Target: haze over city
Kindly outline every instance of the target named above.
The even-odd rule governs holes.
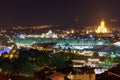
[[[34,24],[38,25],[41,24],[73,24],[76,19],[78,19],[79,23],[84,25],[88,24],[93,25],[98,23],[101,19],[105,19],[107,22],[111,22],[111,20],[117,20],[119,24],[120,16],[119,18],[120,10],[120,4],[119,6],[120,1],[118,0],[82,0],[16,0],[18,1],[14,0],[10,1],[11,0],[1,0],[0,5],[0,24],[3,25],[10,25],[17,24],[15,25],[24,24]]]
[[[120,9],[119,0],[8,0],[2,0],[0,3],[0,80],[120,80]]]

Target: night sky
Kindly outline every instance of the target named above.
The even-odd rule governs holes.
[[[109,21],[112,19],[117,19],[119,22],[120,18],[120,0],[4,0],[0,0],[0,24],[36,24],[70,24],[74,22],[75,20],[75,18],[77,18],[79,19],[79,23],[84,24],[94,24],[100,20],[100,19],[104,19],[108,21]]]

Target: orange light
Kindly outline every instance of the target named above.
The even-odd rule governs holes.
[[[98,28],[94,31],[97,33],[109,33],[111,31],[108,31],[105,25],[105,23],[103,19],[100,23],[100,27],[99,25]]]

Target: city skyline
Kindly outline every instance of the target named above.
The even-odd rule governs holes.
[[[112,20],[112,21],[117,20],[119,23],[120,17],[119,18],[120,9],[119,0],[110,0],[112,1],[104,0],[68,0],[61,0],[57,1],[53,0],[49,1],[45,0],[46,1],[35,0],[37,1],[29,0],[24,0],[26,1],[21,0],[17,1],[13,0],[14,1],[1,1],[0,6],[1,13],[0,14],[0,23],[1,25],[8,24],[6,25],[19,24],[39,24],[72,24],[76,21],[77,23],[77,21],[81,24],[94,24],[98,23],[101,19],[103,19],[109,22]]]
[[[102,79],[111,80],[120,80],[120,34],[120,9],[119,0],[0,0],[0,79],[3,80],[61,80],[104,80]]]

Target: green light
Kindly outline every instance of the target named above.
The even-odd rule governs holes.
[[[111,54],[110,57],[112,58],[116,58],[118,56],[115,54]]]
[[[109,66],[113,64],[110,62],[102,62],[101,65],[104,66]]]

